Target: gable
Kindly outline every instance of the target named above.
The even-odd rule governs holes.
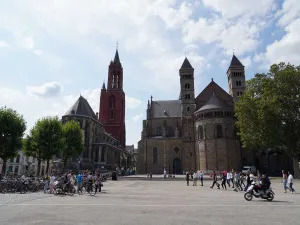
[[[205,89],[197,96],[195,100],[196,102],[196,110],[197,110],[205,104],[213,94],[214,91],[215,95],[227,105],[230,107],[233,107],[233,99],[229,94],[213,81],[211,81]]]

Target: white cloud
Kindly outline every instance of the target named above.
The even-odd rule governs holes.
[[[246,0],[202,0],[204,6],[211,8],[220,13],[221,13],[223,17],[228,18],[234,18],[247,15],[248,16],[263,16],[270,11],[274,9],[276,5],[276,1],[274,0],[250,0],[252,1]]]
[[[43,84],[40,86],[30,86],[26,88],[29,94],[34,95],[41,97],[53,97],[58,95],[62,92],[63,88],[63,86],[58,82],[54,82],[56,81],[52,82],[51,82]]]
[[[42,55],[43,53],[43,51],[38,49],[33,51],[34,53],[34,54],[38,55]]]
[[[0,48],[4,47],[8,47],[9,45],[6,41],[0,40]]]
[[[285,28],[286,34],[279,40],[277,40],[271,44],[266,47],[266,52],[264,53],[257,54],[254,58],[256,62],[261,62],[262,64],[262,68],[268,68],[271,64],[283,62],[288,62],[292,64],[299,65],[300,59],[300,19],[297,19],[292,22]]]
[[[131,97],[130,97],[126,95],[125,103],[127,108],[131,109],[135,109],[135,108],[139,107],[142,102],[139,100],[135,98]]]
[[[136,123],[140,121],[143,116],[143,113],[139,113],[141,114],[138,114],[132,117],[132,121]]]
[[[285,0],[283,3],[281,11],[277,14],[282,17],[279,19],[278,24],[283,27],[289,24],[296,19],[300,17],[300,5],[298,0]]]
[[[251,56],[249,56],[245,58],[241,58],[240,60],[242,64],[246,67],[246,69],[251,65],[252,61],[252,60]]]
[[[21,38],[19,42],[20,42],[19,45],[24,48],[27,49],[33,49],[35,45],[35,43],[32,37],[24,37],[22,38]]]

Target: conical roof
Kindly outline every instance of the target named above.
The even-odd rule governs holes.
[[[119,54],[118,55],[118,50],[117,48],[114,59],[114,63],[120,63]]]
[[[244,66],[235,55],[233,55],[229,68],[232,67],[244,67]]]
[[[190,63],[188,59],[186,58],[185,58],[183,63],[180,69],[193,69],[193,68]]]
[[[225,101],[223,101],[216,96],[214,90],[212,94],[212,95],[204,105],[198,110],[196,111],[198,112],[206,110],[219,109],[226,109],[230,108],[223,102]]]
[[[94,119],[97,119],[97,117],[94,112],[93,110],[86,99],[81,96],[80,96],[76,102],[73,105],[65,114],[65,116],[68,115],[80,115],[90,117]]]

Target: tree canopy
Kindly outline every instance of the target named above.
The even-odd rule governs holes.
[[[250,79],[247,83],[245,93],[240,97],[240,101],[235,104],[235,114],[237,118],[237,125],[242,142],[244,147],[251,148],[266,148],[275,149],[287,152],[293,159],[295,176],[299,176],[299,171],[298,158],[300,154],[300,67],[283,63],[271,65],[269,73],[265,74],[256,74],[254,78]]]
[[[2,172],[4,175],[6,171],[6,165],[7,159],[13,158],[16,157],[18,150],[20,150],[22,146],[22,138],[26,129],[26,123],[22,115],[18,114],[17,112],[12,109],[4,107],[5,108],[0,108],[0,157],[3,161]]]
[[[63,141],[62,124],[58,118],[59,117],[47,117],[41,119],[37,121],[35,125],[31,131],[31,134],[27,136],[24,147],[25,154],[31,156],[38,158],[38,175],[40,171],[40,164],[41,160],[45,160],[47,163],[45,172],[48,173],[49,163],[53,156],[58,155],[63,148]]]
[[[71,121],[66,122],[63,126],[64,146],[62,150],[62,158],[64,169],[69,158],[79,156],[84,150],[83,135],[79,123],[71,120]]]

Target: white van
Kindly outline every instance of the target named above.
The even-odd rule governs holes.
[[[254,175],[256,175],[257,171],[256,167],[254,166],[244,166],[242,169],[242,173],[245,174],[249,173],[247,172],[249,171]]]

